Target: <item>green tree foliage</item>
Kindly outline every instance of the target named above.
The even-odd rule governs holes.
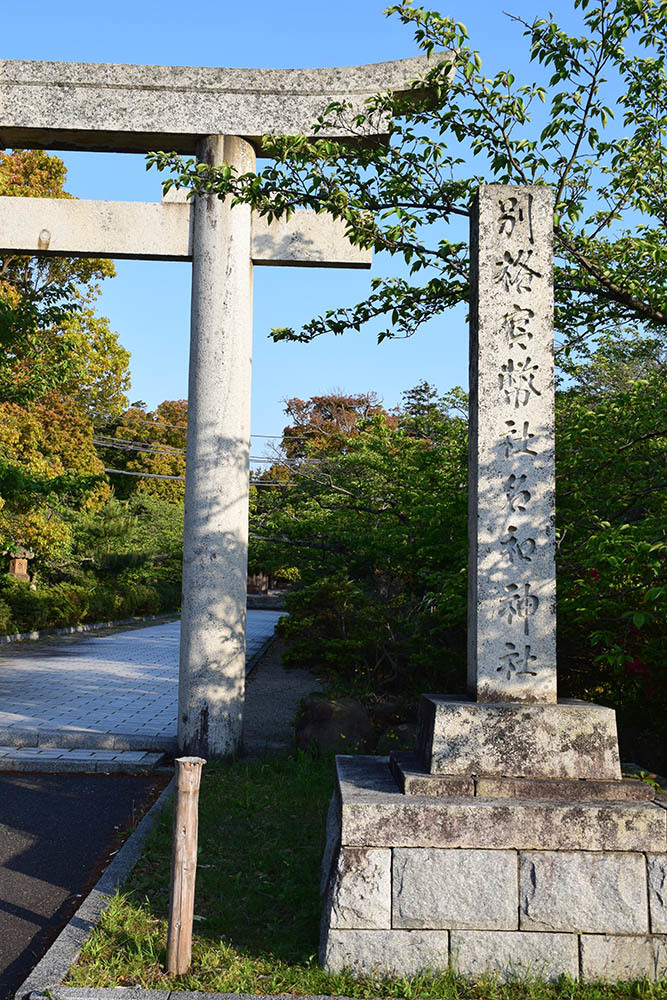
[[[5,254],[0,260],[0,382],[0,547],[6,549],[22,543],[35,551],[37,567],[43,559],[65,558],[72,547],[71,513],[98,507],[110,493],[92,439],[92,420],[107,419],[122,411],[128,402],[123,393],[129,385],[128,354],[119,344],[106,319],[95,315],[92,306],[99,292],[99,281],[114,274],[113,264],[102,260],[35,257]],[[71,197],[64,190],[66,171],[61,159],[42,152],[18,151],[0,155],[0,197]]]
[[[95,438],[106,467],[123,471],[132,475],[111,476],[117,496],[126,498],[139,493],[182,505],[185,493],[185,455],[187,424],[187,400],[166,400],[153,411],[147,412],[144,406],[135,404],[124,412],[119,419],[101,429]],[[149,476],[166,477],[161,479]]]
[[[325,670],[335,690],[373,699],[386,696],[414,699],[425,689],[460,691],[465,687],[467,464],[467,427],[459,410],[466,405],[461,389],[441,396],[426,382],[404,393],[402,408],[391,415],[377,411],[343,435],[320,436],[296,457],[287,457],[295,426],[284,429],[285,453],[265,475],[274,483],[277,469],[286,485],[260,490],[251,522],[253,564],[273,570],[291,565],[296,582],[289,599],[290,618],[282,626],[293,641],[288,659],[296,665]],[[581,382],[557,394],[557,469],[559,636],[560,693],[616,706],[625,725],[645,719],[648,707],[654,708],[653,739],[667,716],[667,682],[661,646],[667,596],[664,531],[665,443],[656,426],[665,426],[666,403],[660,370],[603,392],[593,379],[587,389],[582,365]],[[302,404],[298,411],[329,411],[337,398],[317,397]],[[593,373],[597,366],[595,357],[588,366]]]
[[[655,332],[667,324],[666,160],[667,98],[665,59],[667,44],[667,7],[659,0],[573,0],[582,25],[579,35],[566,32],[551,16],[522,25],[539,79],[519,82],[509,69],[486,77],[479,53],[470,47],[465,26],[408,2],[392,5],[387,12],[414,29],[416,42],[432,59],[433,66],[406,96],[378,95],[356,116],[344,104],[334,103],[317,123],[320,130],[329,126],[349,137],[343,143],[319,137],[265,137],[265,152],[275,159],[258,174],[240,174],[228,166],[215,168],[168,154],[154,154],[153,163],[176,172],[167,182],[231,197],[272,218],[290,214],[295,207],[309,207],[344,220],[353,243],[404,257],[411,276],[374,279],[372,296],[355,308],[332,311],[298,331],[277,329],[272,336],[307,341],[324,332],[343,333],[379,316],[390,323],[379,337],[411,335],[424,321],[469,298],[468,240],[461,228],[479,183],[550,184],[555,198],[556,327],[562,352],[578,348],[604,331],[631,325]],[[388,133],[388,145],[360,144],[355,140],[376,126]]]
[[[431,67],[406,95],[378,94],[359,115],[342,103],[331,104],[315,125],[315,137],[264,137],[264,152],[274,159],[255,176],[158,152],[151,163],[173,172],[167,183],[245,203],[270,220],[304,206],[343,220],[352,243],[403,258],[407,276],[373,279],[371,296],[357,306],[330,311],[299,330],[273,329],[273,338],[306,342],[324,333],[342,334],[372,320],[383,324],[379,338],[411,335],[427,320],[469,300],[469,241],[465,226],[480,183],[551,185],[554,195],[555,309],[556,351],[561,389],[557,426],[559,538],[560,641],[565,687],[572,693],[604,699],[631,713],[659,703],[665,718],[665,674],[656,637],[666,603],[660,514],[664,514],[664,330],[667,325],[667,6],[660,0],[574,0],[572,20],[580,27],[565,31],[550,14],[527,23],[513,18],[527,42],[535,79],[517,80],[509,69],[488,75],[462,24],[405,0],[387,11],[411,28]],[[291,544],[299,536],[304,544],[296,561],[303,580],[289,628],[308,642],[318,627],[335,676],[359,674],[381,683],[386,660],[360,649],[375,620],[396,623],[407,638],[417,613],[381,615],[376,596],[385,573],[416,600],[415,536],[406,529],[400,569],[362,557],[387,533],[383,559],[393,560],[398,510],[411,519],[430,490],[415,486],[452,434],[462,456],[454,421],[439,438],[436,400],[419,386],[406,400],[413,411],[396,430],[374,424],[372,449],[363,430],[357,443],[306,474],[324,495],[306,494],[301,468],[294,468],[275,517]],[[441,538],[419,556],[437,569],[434,586],[422,592],[441,612],[437,581],[451,581],[454,564],[462,573],[463,523],[456,524],[455,507],[430,511],[424,531],[437,522]],[[443,503],[453,503],[453,483],[463,481],[445,446]],[[377,461],[388,463],[400,452],[405,479],[378,478]],[[386,647],[405,677],[414,655],[398,644]],[[341,574],[334,578],[325,562],[317,583],[313,542],[320,546],[320,559],[340,560]],[[374,608],[355,634],[356,654],[348,645],[357,613],[370,600]],[[449,589],[450,613],[463,629],[460,603]],[[346,464],[358,450],[364,459],[350,479]],[[359,141],[377,130],[387,135],[386,144]],[[446,662],[437,640],[431,647],[432,662]],[[356,531],[360,552],[348,557],[351,532]],[[344,645],[330,657],[328,635]],[[301,613],[298,603],[311,592],[314,602]],[[324,137],[328,132],[346,137],[341,142]],[[422,636],[417,648],[430,649]]]
[[[0,262],[0,401],[28,403],[53,390],[76,396],[95,419],[114,417],[128,404],[123,392],[129,387],[128,354],[118,343],[117,335],[110,331],[108,321],[95,315],[92,306],[99,293],[100,281],[115,274],[111,261],[86,258],[39,257],[5,254]],[[15,151],[9,154],[0,153],[0,196],[70,198],[64,188],[66,168],[59,158],[40,151]]]
[[[288,401],[286,412],[298,418],[283,432],[284,455],[265,476],[273,481],[278,469],[287,481],[285,486],[263,489],[251,522],[253,560],[272,570],[289,561],[298,569],[299,584],[290,597],[291,617],[285,628],[293,640],[290,661],[324,668],[337,688],[364,695],[412,691],[415,682],[451,686],[462,661],[460,622],[465,616],[465,529],[466,507],[465,470],[466,422],[438,408],[438,446],[424,436],[415,436],[409,408],[401,416],[385,412],[374,394],[346,398],[339,393],[304,401]],[[433,649],[452,653],[433,660]],[[298,439],[299,455],[289,454]],[[401,428],[403,417],[410,428]]]
[[[120,619],[132,616],[176,611],[180,605],[183,507],[139,494],[125,502],[110,498],[96,511],[67,509],[66,514],[70,531],[70,543],[67,552],[42,560],[39,572],[31,585],[6,577],[0,577],[0,632],[11,632]]]
[[[667,596],[664,488],[667,463],[664,429],[667,425],[667,403],[662,372],[648,370],[645,377],[602,393],[594,382],[592,388],[575,386],[557,395],[557,421],[558,600],[560,653],[559,672],[564,692],[622,707],[624,714],[640,720],[652,703],[664,727],[667,705],[667,674],[664,663],[663,643]]]
[[[0,549],[9,549],[18,543],[34,550],[37,559],[68,553],[72,540],[68,511],[98,507],[109,491],[103,477],[103,468],[92,441],[92,425],[82,406],[54,390],[29,407],[11,403],[0,403]]]

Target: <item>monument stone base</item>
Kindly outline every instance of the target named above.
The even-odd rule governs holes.
[[[331,804],[323,872],[322,964],[331,972],[349,968],[358,975],[377,973],[410,976],[424,970],[441,971],[451,967],[470,978],[494,973],[504,980],[528,975],[552,980],[565,973],[575,979],[617,981],[647,977],[652,981],[667,975],[667,798],[639,780],[606,777],[603,770],[596,778],[507,776],[497,773],[433,773],[424,766],[423,751],[434,712],[425,704],[418,744],[423,754],[394,753],[391,757],[337,757],[337,786]]]
[[[617,780],[621,775],[615,715],[613,710],[592,703],[570,699],[560,699],[556,704],[498,703],[479,703],[459,697],[423,695],[420,704],[418,752],[427,772],[445,774],[482,774],[487,776],[588,779],[599,778]]]

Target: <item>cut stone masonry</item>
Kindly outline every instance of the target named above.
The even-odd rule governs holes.
[[[663,800],[647,798],[654,791],[636,778],[617,782],[624,799],[597,798],[603,781],[581,791],[589,782],[570,779],[581,797],[562,798],[561,780],[554,795],[537,798],[485,798],[474,794],[476,785],[484,789],[484,778],[475,778],[465,795],[454,785],[452,794],[431,795],[403,793],[399,775],[416,776],[416,756],[396,753],[391,757],[339,757],[326,857],[328,861],[321,960],[331,971],[350,967],[358,974],[385,972],[407,975],[424,969],[441,970],[452,966],[470,977],[496,971],[503,979],[527,973],[554,979],[563,974],[586,979],[614,978],[614,970],[633,970],[633,976],[655,979],[667,974],[667,809]]]

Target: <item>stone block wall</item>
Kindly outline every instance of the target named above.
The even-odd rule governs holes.
[[[563,974],[588,980],[667,977],[667,855],[632,852],[547,851],[408,848],[341,848],[329,887],[324,918],[328,929],[324,943],[323,962],[331,971],[351,967],[361,975],[379,970],[410,976],[428,967],[441,970],[451,965],[465,975],[475,976],[494,971],[504,979],[523,972],[551,979]]]
[[[650,981],[667,977],[667,800],[612,802],[518,798],[503,800],[465,796],[457,786],[453,796],[405,795],[390,773],[386,758],[338,757],[338,784],[328,822],[321,960],[330,972],[350,968],[359,975],[383,972],[403,976],[452,968],[470,977],[496,973],[502,980],[528,975],[552,980],[565,973],[575,979],[618,981],[647,977]]]

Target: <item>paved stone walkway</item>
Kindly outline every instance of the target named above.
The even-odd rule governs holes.
[[[83,640],[32,649],[26,644],[24,654],[0,659],[0,744],[4,747],[29,746],[121,750],[170,750],[175,749],[180,622],[170,623]],[[247,611],[247,661],[252,662],[271,637],[282,611]]]

